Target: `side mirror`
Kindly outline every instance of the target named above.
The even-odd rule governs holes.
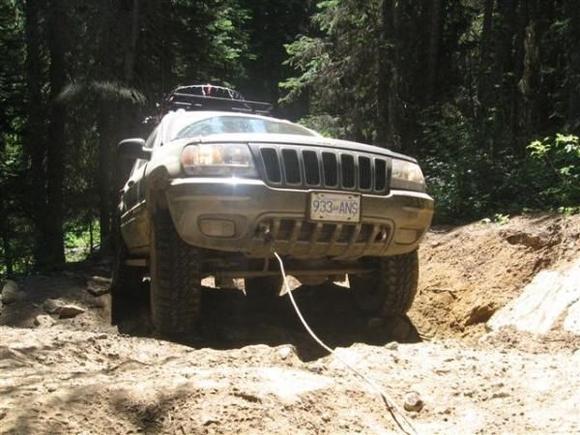
[[[133,138],[122,140],[118,145],[118,153],[120,157],[134,160],[139,159],[145,160],[149,160],[151,157],[152,150],[148,148],[145,148],[145,140],[138,138]]]

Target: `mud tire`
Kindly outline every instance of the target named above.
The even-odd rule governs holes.
[[[417,250],[407,254],[376,259],[379,263],[379,271],[371,275],[361,276],[349,276],[350,286],[353,291],[353,297],[356,304],[363,312],[382,317],[388,317],[396,315],[404,315],[410,309],[416,295],[418,286],[419,264]]]
[[[127,250],[124,243],[120,240],[117,247],[113,267],[113,272],[111,288],[111,323],[120,327],[124,322],[132,320],[138,316],[143,306],[148,303],[149,296],[147,292],[146,284],[143,282],[144,272],[143,268],[127,266],[125,263],[128,257]]]
[[[164,210],[159,210],[152,219],[150,268],[151,278],[150,298],[151,302],[151,319],[156,333],[162,337],[173,339],[180,338],[195,332],[198,325],[201,308],[201,292],[200,255],[198,249],[184,242],[177,233],[168,211]]]

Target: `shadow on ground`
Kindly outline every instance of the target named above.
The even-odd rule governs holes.
[[[294,346],[300,358],[305,361],[317,359],[328,354],[308,334],[302,325],[288,297],[274,297],[266,301],[251,299],[238,290],[218,290],[204,287],[203,308],[200,330],[176,341],[196,348],[207,347],[217,349],[229,349],[258,344],[274,346],[289,344]],[[416,328],[406,316],[384,319],[373,318],[360,312],[353,303],[351,294],[348,289],[332,284],[326,284],[321,286],[302,286],[294,291],[295,299],[309,325],[320,338],[331,347],[347,347],[355,343],[364,343],[374,345],[383,345],[391,341],[406,342],[419,342],[420,338]],[[145,320],[147,308],[143,307],[136,319],[121,326],[120,332],[144,336],[152,336],[151,328]]]
[[[200,329],[176,341],[196,348],[233,349],[256,344],[276,345],[293,344],[301,360],[308,361],[322,357],[327,353],[310,337],[300,322],[287,296],[275,297],[265,301],[245,296],[240,290],[219,290],[211,288],[203,288],[203,310]],[[358,310],[353,302],[350,290],[331,283],[319,286],[302,286],[294,290],[295,299],[306,320],[318,336],[331,347],[347,347],[355,343],[383,345],[391,341],[404,342],[418,342],[420,338],[415,327],[406,316],[386,319],[374,319]],[[17,327],[32,327],[36,316],[43,313],[43,305],[48,298],[62,299],[85,308],[86,312],[74,319],[64,320],[55,319],[58,328],[113,332],[110,326],[110,302],[109,294],[96,298],[88,293],[86,284],[90,271],[85,274],[76,274],[29,277],[21,282],[21,288],[26,294],[25,300],[4,307],[0,312],[0,324]],[[118,327],[120,333],[145,337],[155,337],[150,324],[148,302],[144,301],[126,321]]]

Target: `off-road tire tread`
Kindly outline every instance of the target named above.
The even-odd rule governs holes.
[[[408,254],[384,258],[381,265],[382,272],[381,276],[383,283],[385,294],[385,298],[381,312],[383,316],[395,315],[400,314],[402,315],[408,312],[412,305],[417,292],[418,284],[419,268],[418,253],[416,250]]]
[[[379,270],[371,275],[361,276],[353,276],[350,280],[351,288],[355,293],[353,297],[359,308],[368,314],[384,317],[388,317],[396,315],[404,315],[411,307],[417,292],[418,280],[418,255],[416,250],[410,253],[396,256],[378,258],[374,259],[378,264]],[[373,288],[377,295],[371,305],[363,306],[355,292],[363,292]]]
[[[201,309],[201,290],[199,252],[196,248],[184,242],[178,235],[168,211],[160,209],[153,218],[151,248],[151,305],[152,321],[157,333],[168,338],[178,337],[193,332],[197,325]]]

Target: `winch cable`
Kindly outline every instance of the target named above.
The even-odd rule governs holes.
[[[396,405],[394,401],[371,379],[362,373],[355,367],[336,353],[334,349],[325,344],[313,331],[308,324],[302,314],[293,296],[293,292],[290,288],[287,281],[287,277],[282,259],[276,251],[272,251],[278,261],[283,279],[283,284],[292,304],[294,309],[302,324],[311,337],[324,349],[331,354],[356,375],[360,379],[367,383],[381,398],[391,416],[401,431],[407,435],[418,434],[414,427],[401,410]]]

